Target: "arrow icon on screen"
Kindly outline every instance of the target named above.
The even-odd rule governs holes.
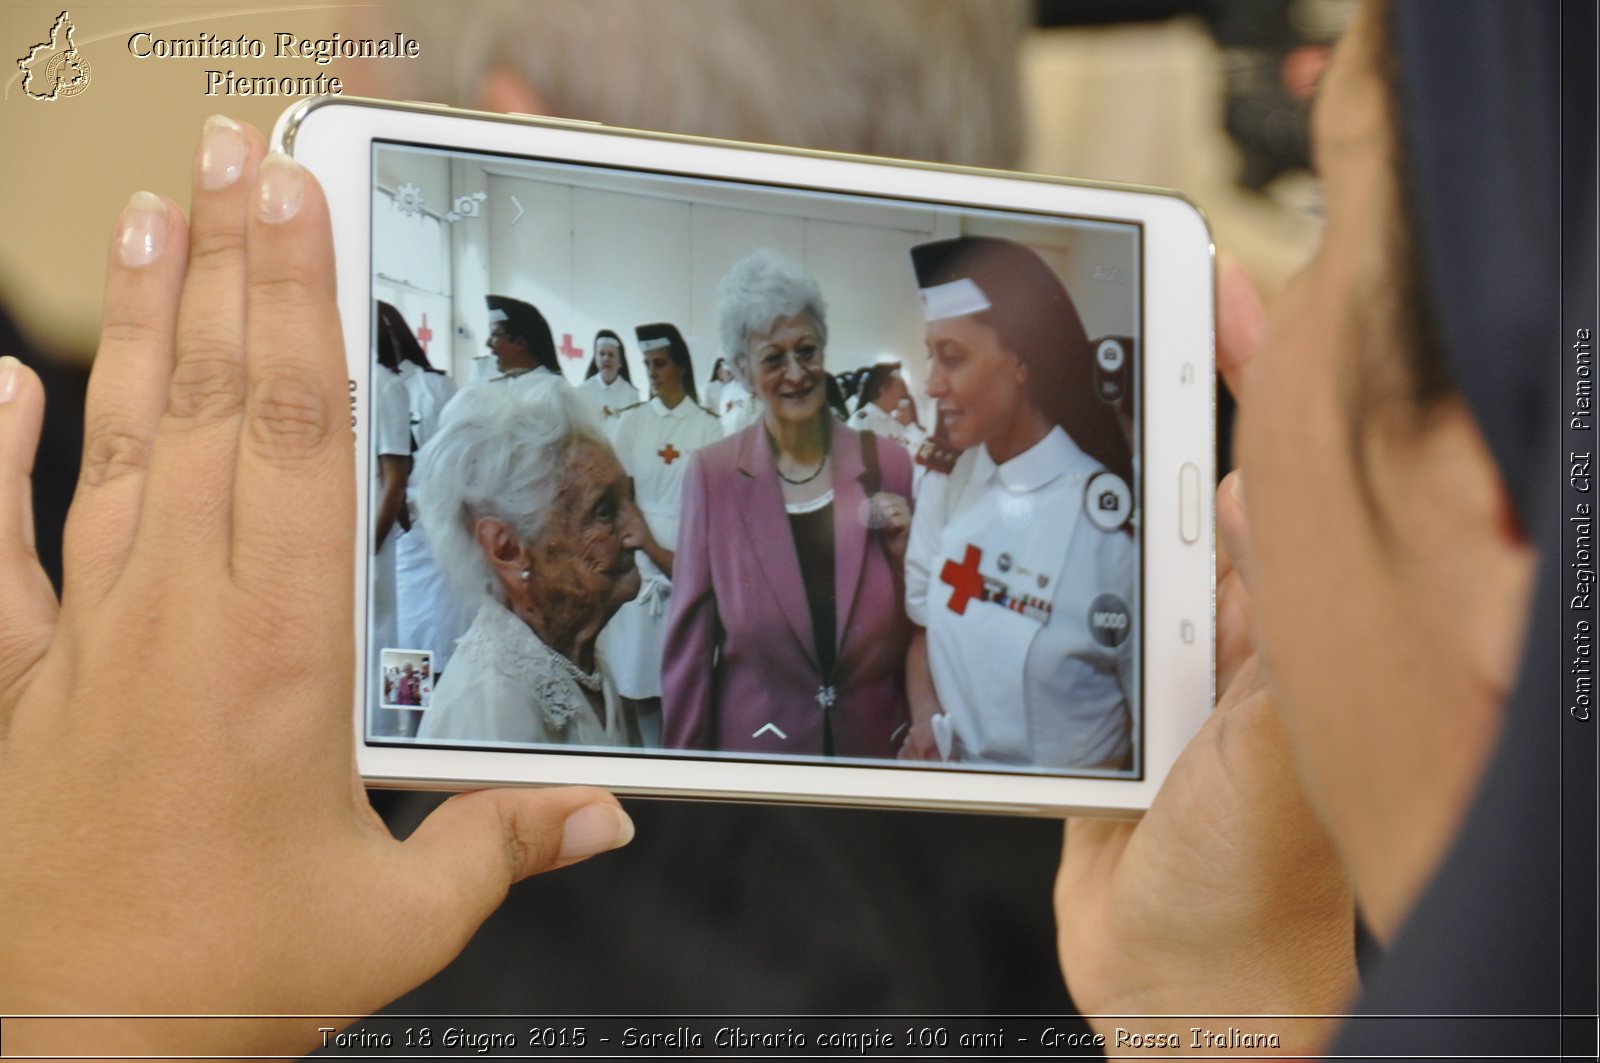
[[[515,195],[511,195],[509,198],[517,210],[516,214],[511,220],[510,224],[515,225],[525,213],[525,209]]]
[[[751,738],[758,738],[769,731],[774,734],[781,740],[787,740],[787,735],[774,724],[769,722],[752,734]]]

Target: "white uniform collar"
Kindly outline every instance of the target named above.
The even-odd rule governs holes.
[[[986,445],[979,447],[973,471],[973,478],[982,483],[993,476],[1005,489],[1016,492],[1038,491],[1069,471],[1086,474],[1098,468],[1098,463],[1080,449],[1060,426],[1053,426],[1046,436],[1032,447],[1001,465],[996,465],[989,453]]]
[[[657,396],[652,396],[648,404],[650,409],[659,416],[681,418],[691,412],[695,400],[686,393],[684,397],[676,407],[670,408]]]
[[[420,367],[414,363],[406,360],[401,360],[398,369],[399,375],[403,378],[408,379],[421,371]]]

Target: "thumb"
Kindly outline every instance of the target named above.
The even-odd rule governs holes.
[[[1219,693],[1227,690],[1239,668],[1257,650],[1249,589],[1251,572],[1251,538],[1248,514],[1245,508],[1242,473],[1236,470],[1224,479],[1217,492],[1215,514],[1220,540],[1218,552],[1216,608],[1216,638],[1217,689]]]
[[[7,588],[0,596],[0,712],[8,712],[22,692],[14,686],[44,654],[51,641],[58,610],[54,591],[38,560],[35,543],[31,473],[42,423],[44,396],[38,377],[18,360],[8,356],[0,359],[0,587]]]
[[[455,795],[429,815],[402,847],[417,867],[417,881],[436,883],[433,926],[453,929],[458,949],[503,900],[511,885],[535,874],[562,867],[629,843],[635,831],[631,820],[611,795],[595,788],[567,787],[548,789],[493,789]]]
[[[1246,381],[1254,354],[1265,324],[1265,311],[1259,292],[1241,263],[1230,255],[1220,254],[1218,265],[1217,365],[1236,401],[1245,402]]]
[[[1242,470],[1236,468],[1224,478],[1218,489],[1215,502],[1215,518],[1227,561],[1226,570],[1219,562],[1218,571],[1219,581],[1230,574],[1236,574],[1247,588],[1251,578],[1251,531],[1248,511],[1246,505]]]

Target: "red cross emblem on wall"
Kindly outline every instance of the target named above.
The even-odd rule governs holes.
[[[429,341],[433,338],[433,332],[428,328],[427,321],[427,315],[424,313],[421,318],[421,322],[419,327],[416,331],[415,335],[424,352],[427,353]]]
[[[572,338],[571,334],[563,334],[563,341],[559,349],[561,354],[575,361],[584,355],[584,349],[573,344]]]
[[[680,452],[677,452],[670,441],[662,450],[658,451],[658,455],[662,458],[665,464],[669,465],[678,457],[682,456]]]
[[[978,571],[981,552],[978,547],[968,544],[963,560],[959,565],[952,561],[946,561],[941,571],[940,580],[953,588],[948,604],[949,609],[959,615],[964,615],[967,604],[973,598],[983,599],[983,580]]]

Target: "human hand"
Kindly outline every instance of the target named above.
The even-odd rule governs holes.
[[[908,646],[906,664],[906,678],[909,728],[897,754],[898,759],[934,761],[942,759],[933,727],[933,718],[940,715],[943,711],[933,684],[928,656],[926,631],[919,627],[914,630]]]
[[[888,550],[891,560],[898,566],[903,561],[908,540],[912,514],[911,504],[904,496],[890,492],[881,491],[868,498],[869,515],[868,526],[877,530]]]
[[[906,760],[940,761],[941,757],[931,723],[926,720],[916,720],[909,726],[897,755],[897,759]]]
[[[44,405],[38,378],[10,360],[0,371],[0,495],[0,897],[8,927],[0,939],[0,1012],[50,1014],[327,1015],[335,1026],[389,1002],[448,963],[515,881],[627,842],[633,828],[611,796],[593,789],[485,791],[452,797],[403,843],[394,840],[370,807],[355,771],[352,733],[354,478],[327,206],[315,180],[286,157],[267,158],[258,132],[213,119],[196,162],[192,225],[170,201],[139,193],[119,218],[109,257],[103,333],[87,399],[84,463],[64,542],[65,592],[59,607],[33,553],[29,473]],[[218,1019],[214,1022],[8,1020],[6,1050],[21,1054],[298,1054],[319,1044],[318,1019]]]
[[[1134,1036],[1178,1032],[1182,1050],[1195,1051],[1185,1021],[1135,1018],[1150,1015],[1224,1016],[1333,1014],[1343,1010],[1355,985],[1353,903],[1341,864],[1302,792],[1290,746],[1263,678],[1250,630],[1249,526],[1237,472],[1218,490],[1218,681],[1222,694],[1210,719],[1181,754],[1146,815],[1136,824],[1083,819],[1069,821],[1056,891],[1059,950],[1070,993],[1098,1031],[1107,1037],[1107,1053],[1149,1051],[1150,1041],[1115,1040],[1118,1028]],[[1259,303],[1225,267],[1219,359],[1234,387],[1242,384],[1260,317]],[[1315,1052],[1329,1031],[1326,1020],[1231,1020],[1226,1023],[1251,1032],[1277,1032],[1286,1051]]]

